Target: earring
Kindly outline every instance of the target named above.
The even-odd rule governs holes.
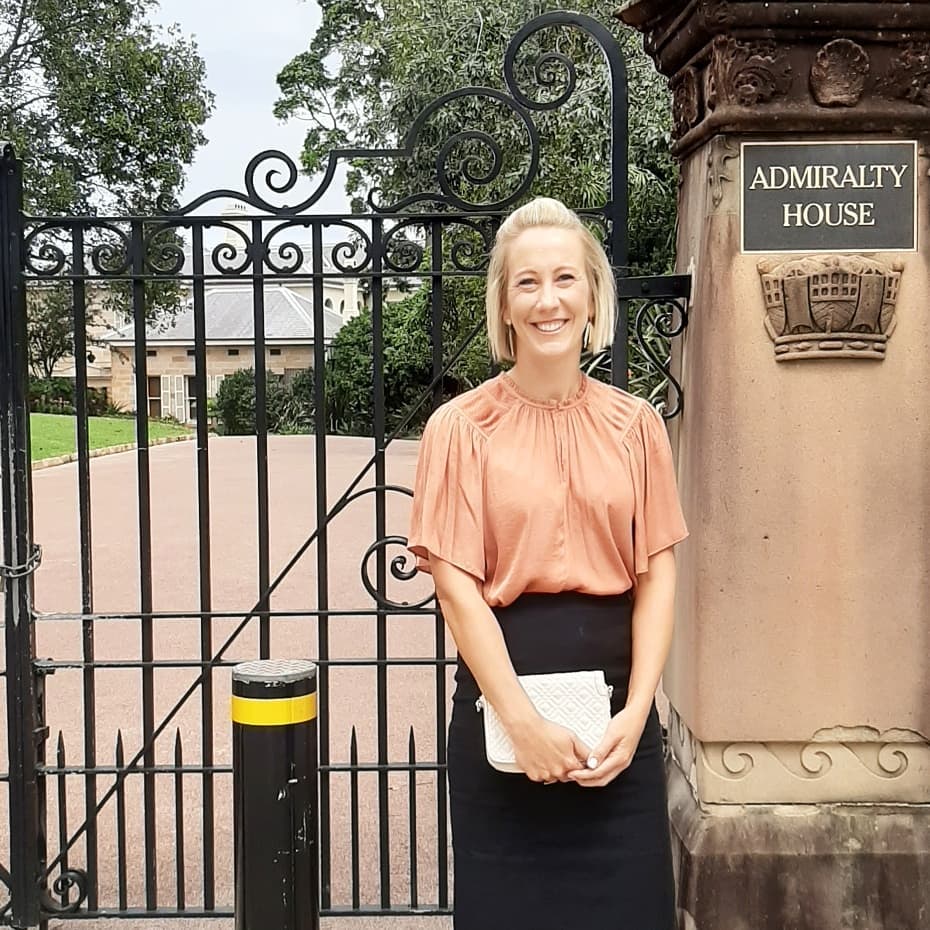
[[[585,325],[583,332],[582,343],[582,347],[583,351],[587,351],[589,345],[592,326],[591,322],[589,319]]]
[[[508,350],[512,359],[515,359],[514,343],[513,338],[513,329],[512,325],[508,323],[506,326]]]

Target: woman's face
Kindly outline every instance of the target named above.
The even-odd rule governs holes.
[[[514,344],[518,360],[535,356],[538,360],[580,355],[584,328],[592,314],[592,293],[586,270],[582,240],[577,232],[553,227],[537,227],[523,231],[510,245],[507,253],[503,320],[513,326]]]

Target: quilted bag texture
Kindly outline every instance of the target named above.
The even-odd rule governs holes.
[[[518,676],[520,683],[541,716],[572,731],[589,747],[597,746],[604,734],[610,721],[610,699],[612,688],[607,685],[603,670],[585,671]],[[493,707],[481,696],[477,703],[478,709],[484,712],[484,725],[486,753],[489,764],[497,770],[505,772],[521,772],[516,763],[512,744]]]

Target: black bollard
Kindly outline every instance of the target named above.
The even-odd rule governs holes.
[[[235,881],[235,929],[245,930],[319,930],[317,810],[318,762],[316,705],[317,675],[314,663],[302,660],[266,660],[242,663],[233,668],[232,685]]]

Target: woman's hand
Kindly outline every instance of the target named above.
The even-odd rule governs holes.
[[[536,715],[535,719],[526,725],[515,728],[509,734],[514,747],[516,762],[529,779],[536,782],[550,783],[556,781],[570,781],[569,774],[585,764],[590,755],[590,749],[570,730]]]
[[[588,767],[577,769],[567,774],[569,778],[584,787],[603,787],[611,782],[630,765],[636,751],[648,717],[628,706],[612,717],[601,743],[590,752],[591,762],[596,762],[593,768]]]

